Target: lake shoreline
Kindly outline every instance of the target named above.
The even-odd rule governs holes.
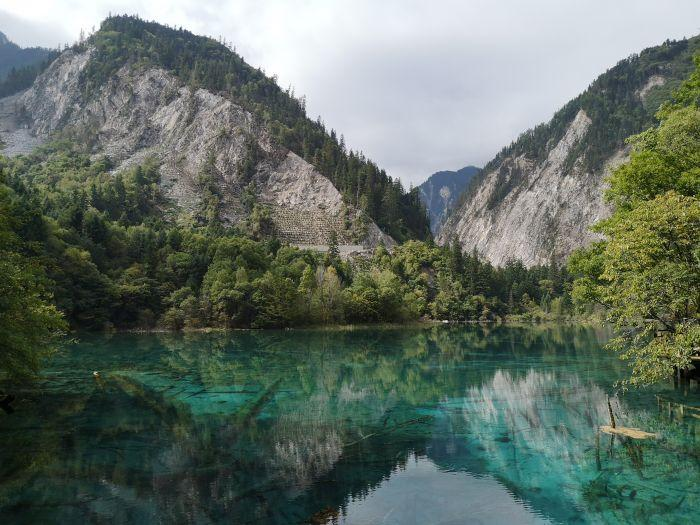
[[[159,327],[151,328],[110,328],[99,330],[91,330],[86,332],[97,334],[179,334],[189,334],[239,332],[294,331],[314,330],[345,331],[374,328],[406,328],[445,326],[503,326],[514,327],[563,325],[568,326],[603,326],[608,325],[604,320],[595,318],[562,318],[560,319],[528,320],[520,319],[482,320],[471,320],[459,321],[424,319],[400,323],[367,323],[345,324],[318,324],[271,328],[233,327],[212,327],[171,329]],[[71,330],[69,334],[85,333],[85,330]]]

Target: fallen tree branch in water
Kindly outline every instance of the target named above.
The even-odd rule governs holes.
[[[606,425],[600,427],[600,431],[612,435],[620,435],[628,437],[634,439],[644,439],[655,438],[656,434],[647,432],[636,428],[624,427],[620,426],[614,427]]]

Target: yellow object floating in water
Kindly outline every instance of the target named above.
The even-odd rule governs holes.
[[[655,438],[656,434],[647,432],[636,428],[622,427],[620,426],[614,427],[606,425],[599,427],[601,431],[608,434],[620,435],[628,437],[635,439],[644,439]]]

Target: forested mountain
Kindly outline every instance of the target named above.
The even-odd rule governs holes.
[[[135,69],[161,68],[171,74],[192,92],[202,89],[232,102],[252,115],[255,127],[264,128],[268,140],[290,150],[311,164],[339,190],[345,204],[364,212],[395,239],[424,238],[429,235],[429,225],[416,191],[407,194],[398,179],[392,179],[374,163],[359,153],[349,150],[335,131],[327,129],[320,120],[314,121],[306,116],[304,99],[295,97],[292,92],[280,89],[275,80],[245,63],[241,57],[222,43],[181,30],[127,16],[110,18],[103,22],[101,29],[74,52],[90,53],[90,58],[80,72],[79,89],[87,97],[104,90],[124,68]]]
[[[100,31],[84,42],[59,54],[27,91],[2,100],[0,134],[7,156],[0,159],[0,233],[10,239],[7,272],[16,276],[5,296],[12,301],[12,314],[0,330],[10,338],[18,318],[31,325],[27,300],[58,329],[62,324],[58,311],[73,329],[125,328],[275,327],[352,322],[404,321],[427,316],[445,319],[492,319],[509,315],[563,315],[569,310],[565,271],[552,265],[528,270],[516,263],[500,270],[460,250],[412,240],[399,246],[376,225],[373,218],[398,240],[429,235],[427,216],[417,190],[407,193],[373,163],[346,148],[333,132],[304,116],[303,102],[280,90],[273,81],[244,62],[221,43],[130,17],[107,19]],[[350,261],[341,259],[342,244],[362,243],[369,257]],[[283,244],[329,244],[326,255]],[[395,246],[391,254],[383,246]]]
[[[457,202],[459,197],[472,179],[481,169],[474,166],[467,166],[457,171],[440,171],[433,174],[424,182],[418,186],[421,198],[428,211],[432,233],[436,235],[447,216]]]
[[[72,143],[65,141],[43,145],[27,156],[0,157],[0,267],[11,280],[0,283],[0,300],[8,313],[0,316],[0,342],[15,339],[21,327],[27,353],[32,355],[44,333],[33,326],[62,326],[58,310],[74,329],[125,328],[280,327],[299,325],[407,321],[425,316],[453,320],[489,320],[508,315],[561,316],[569,311],[566,270],[552,266],[527,269],[518,262],[499,269],[455,247],[439,247],[422,241],[409,241],[389,252],[380,245],[370,257],[342,261],[335,241],[327,254],[282,245],[254,212],[248,222],[232,229],[213,219],[204,223],[183,217],[163,190],[157,165],[149,162],[115,174],[107,157],[91,158]]]
[[[49,56],[50,50],[40,47],[22,48],[8,39],[4,33],[0,32],[0,80],[8,75],[12,69],[17,69],[38,64]]]
[[[596,79],[587,90],[556,112],[551,120],[524,133],[489,162],[464,193],[460,204],[441,231],[437,241],[445,243],[456,237],[467,250],[476,249],[494,264],[502,264],[514,256],[529,265],[546,263],[551,260],[563,261],[573,250],[598,238],[588,227],[611,212],[603,201],[604,179],[610,167],[620,163],[628,153],[625,138],[652,126],[657,108],[689,74],[693,67],[692,57],[700,48],[700,36],[678,41],[669,41],[623,60]]]
[[[48,49],[38,47],[22,48],[8,39],[4,33],[0,32],[0,97],[6,96],[22,89],[26,89],[45,65],[46,60],[55,55]]]
[[[398,179],[393,179],[360,153],[349,150],[335,132],[306,116],[304,100],[279,88],[274,79],[245,63],[242,58],[223,43],[182,30],[126,16],[105,19],[99,31],[83,42],[62,53],[19,102],[23,119],[31,123],[31,134],[41,137],[60,131],[98,151],[106,151],[119,167],[133,165],[149,155],[157,158],[175,199],[188,207],[203,206],[202,173],[206,172],[208,191],[216,193],[218,213],[226,221],[236,221],[249,214],[254,200],[267,206],[281,233],[288,232],[290,241],[325,243],[328,231],[318,227],[307,240],[304,236],[306,226],[330,223],[334,230],[344,224],[340,243],[358,244],[376,224],[396,240],[429,237],[429,223],[417,191],[406,192]],[[7,153],[14,152],[13,137],[6,137]]]

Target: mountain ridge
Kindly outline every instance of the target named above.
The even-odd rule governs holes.
[[[4,79],[13,69],[17,70],[25,67],[37,65],[50,56],[50,50],[39,47],[35,47],[23,48],[13,42],[0,30],[0,81]]]
[[[493,264],[502,265],[514,257],[529,266],[554,262],[561,264],[572,251],[601,237],[589,230],[589,226],[611,213],[603,198],[606,175],[629,153],[625,138],[652,126],[657,108],[692,70],[692,56],[700,50],[700,36],[678,41],[668,41],[624,59],[594,80],[586,90],[559,109],[550,121],[529,130],[499,152],[470,183],[452,214],[438,234],[437,241],[444,244],[456,237],[465,250],[475,250]]]
[[[81,144],[88,144],[95,155],[106,155],[115,166],[115,171],[122,171],[150,162],[156,162],[159,167],[161,185],[170,199],[197,221],[208,221],[214,217],[232,225],[243,225],[257,206],[264,208],[266,227],[283,240],[297,225],[274,219],[283,216],[277,211],[292,208],[301,214],[305,223],[338,223],[333,218],[342,216],[346,221],[337,233],[344,244],[366,244],[372,249],[378,242],[392,246],[394,241],[379,230],[373,222],[364,220],[360,211],[345,206],[340,194],[330,181],[293,152],[275,144],[268,130],[258,122],[251,113],[230,101],[201,88],[194,90],[182,85],[173,75],[163,69],[147,67],[135,70],[125,65],[103,86],[86,97],[79,88],[81,73],[87,67],[95,51],[89,47],[84,51],[65,51],[17,101],[31,123],[30,131],[39,137],[48,138],[58,132]],[[331,232],[306,228],[302,244],[324,244]],[[245,204],[245,196],[255,202]]]
[[[360,154],[347,150],[342,140],[320,122],[306,118],[304,104],[219,42],[133,17],[112,17],[104,21],[99,31],[84,42],[62,53],[17,101],[24,124],[15,126],[18,136],[48,138],[58,132],[114,159],[120,170],[154,157],[161,165],[164,186],[171,197],[188,211],[205,215],[213,210],[202,211],[212,203],[219,217],[236,225],[249,218],[256,204],[265,208],[263,219],[282,239],[303,236],[305,224],[342,224],[344,229],[336,232],[344,244],[392,245],[394,241],[377,226],[399,239],[429,237],[428,222],[417,191],[405,192],[401,184]],[[325,244],[330,233],[324,229],[307,234],[307,244]],[[7,152],[24,151],[13,143],[14,134],[3,136]],[[300,217],[298,213],[281,213],[286,209],[307,214]]]
[[[94,89],[125,64],[153,64],[166,69],[188,86],[206,89],[211,92],[222,95],[248,110],[267,126],[272,137],[282,146],[295,152],[330,180],[338,189],[347,203],[364,212],[388,233],[398,240],[410,238],[426,238],[430,235],[428,219],[422,207],[417,191],[405,191],[400,181],[389,176],[373,162],[360,153],[347,149],[342,138],[337,136],[334,130],[327,130],[321,120],[312,120],[306,115],[305,100],[294,97],[291,91],[284,91],[260,70],[249,65],[229,47],[208,37],[198,36],[188,31],[141,20],[136,17],[123,16],[107,18],[97,33],[89,38],[85,44],[96,48],[96,60],[87,67],[82,78],[84,90]]]

